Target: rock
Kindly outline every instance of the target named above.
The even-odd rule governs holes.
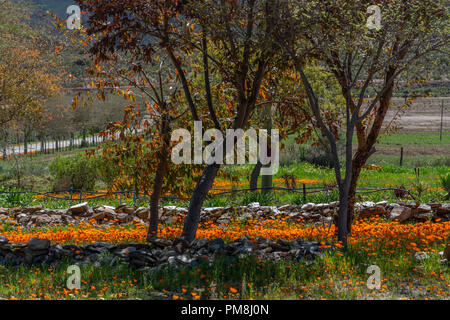
[[[292,206],[288,204],[289,205],[285,205],[278,207],[279,212],[280,211],[288,211],[292,209]]]
[[[94,210],[94,214],[92,215],[95,215],[95,213],[102,213],[104,216],[104,218],[112,219],[116,213],[114,207],[108,206],[101,206],[103,207],[99,207]]]
[[[88,211],[89,207],[87,202],[83,202],[85,203],[78,204],[73,206],[69,208],[68,213],[72,215],[82,215],[86,213]]]
[[[426,204],[422,204],[417,207],[418,213],[427,213],[432,211],[432,210],[431,206],[430,206]]]
[[[171,246],[172,246],[172,241],[168,239],[162,238],[155,238],[150,241],[151,244],[159,248],[165,248]]]
[[[19,214],[14,218],[18,221],[16,222],[18,222],[23,225],[24,224],[25,224],[33,218],[28,215],[23,213]]]
[[[210,241],[209,242],[207,246],[210,250],[217,251],[224,248],[225,246],[225,244],[223,240],[224,239],[218,238]]]
[[[389,204],[388,203],[387,201],[382,201],[375,204],[375,206],[378,206],[385,207]]]
[[[139,218],[145,220],[149,219],[150,214],[150,210],[147,208],[139,208],[139,209],[135,211],[135,215]]]
[[[311,211],[315,209],[315,204],[313,203],[308,203],[304,205],[301,208],[301,210],[307,211]]]
[[[30,214],[34,214],[34,213],[43,209],[43,206],[41,205],[36,205],[38,206],[27,207],[29,208],[25,208],[21,211],[24,213]]]
[[[0,236],[0,246],[8,243],[9,241],[6,237],[2,236]]]
[[[0,215],[8,215],[9,212],[8,209],[2,208],[0,208]]]
[[[444,259],[447,259],[445,260],[450,261],[450,244],[447,244],[447,245],[444,251],[443,255]]]
[[[92,219],[99,221],[104,220],[106,216],[105,212],[96,212],[98,213],[94,213],[91,217],[91,219]]]
[[[260,207],[260,203],[258,202],[254,202],[249,204],[246,206],[250,209],[258,209]]]
[[[414,215],[414,219],[420,222],[426,222],[430,220],[434,217],[432,212],[427,212],[421,213],[415,212]],[[414,213],[414,210],[413,211]]]
[[[131,221],[131,216],[129,214],[125,213],[120,213],[115,216],[115,219],[117,219],[119,223],[126,223],[130,221]]]
[[[92,252],[98,254],[102,254],[109,251],[112,251],[117,247],[112,244],[104,242],[95,242],[97,243],[90,244],[85,246],[84,249],[89,252]]]
[[[224,211],[228,209],[229,208],[219,207],[213,207],[209,208],[204,208],[203,210],[206,214],[211,215],[221,215]]]
[[[33,221],[36,226],[42,226],[50,224],[52,221],[51,217],[45,214],[44,215],[34,216],[32,216],[31,221]]]
[[[332,202],[329,204],[329,208],[333,209],[338,207],[339,205],[339,201],[335,201],[337,202]]]
[[[442,204],[439,208],[436,209],[436,214],[440,216],[444,216],[448,214],[450,214],[450,203],[444,203],[446,204]]]
[[[416,252],[414,255],[415,259],[419,260],[420,261],[424,260],[429,258],[429,255],[425,252]]]
[[[124,213],[130,215],[134,213],[135,212],[135,208],[125,205],[119,205],[115,210],[116,213]]]
[[[182,255],[181,255],[177,257],[176,258],[177,261],[182,263],[185,264],[189,264],[194,260],[187,255],[185,254]]]
[[[52,215],[51,217],[50,215],[51,224],[63,224],[63,219],[61,215]]]
[[[27,249],[34,251],[47,250],[49,249],[50,245],[50,241],[47,239],[41,239],[33,237],[28,241],[27,245]]]
[[[375,203],[371,201],[367,201],[362,203],[361,202],[361,206],[366,207],[368,208],[376,206],[375,205]]]
[[[358,213],[358,217],[361,218],[368,218],[378,216],[383,216],[388,214],[386,213],[388,213],[384,207],[376,206],[372,207],[369,207],[361,209]]]
[[[413,212],[411,209],[411,208],[399,206],[392,209],[392,211],[390,213],[390,218],[400,220],[398,221],[403,222],[413,217]]]

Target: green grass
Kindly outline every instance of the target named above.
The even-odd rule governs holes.
[[[441,177],[449,173],[450,169],[448,166],[430,167],[422,167],[420,173],[420,183],[426,190],[419,195],[417,188],[418,184],[414,169],[410,167],[402,167],[386,164],[378,170],[363,170],[361,174],[358,188],[383,188],[404,186],[408,190],[421,202],[440,202],[445,201],[445,192],[442,185]],[[296,193],[292,192],[278,191],[265,196],[258,193],[240,193],[217,196],[210,195],[203,206],[207,207],[238,205],[245,205],[251,202],[259,202],[265,205],[280,205],[289,203],[300,204],[305,203],[301,190]],[[287,174],[293,175],[298,179],[304,179],[314,183],[306,184],[307,188],[318,187],[335,184],[334,169],[320,167],[307,163],[297,163],[286,167],[282,167],[274,177],[276,186],[285,187],[283,175]],[[11,197],[4,195],[0,195],[0,207],[8,207],[25,206],[41,204],[45,207],[53,209],[61,209],[85,200],[68,201],[45,198],[37,199],[26,194],[17,197]],[[238,178],[240,183],[236,188],[248,188],[248,179],[252,168],[251,164],[226,169]],[[392,191],[359,194],[358,201],[379,201],[386,200],[394,202],[399,201]],[[117,206],[122,203],[134,205],[132,196],[119,198],[102,198],[87,200],[91,206],[100,205],[108,205]],[[338,200],[338,195],[336,191],[332,193],[327,192],[308,194],[305,202],[323,203]],[[179,199],[166,197],[162,199],[161,205],[175,205],[184,207],[188,205],[189,199]],[[148,206],[149,197],[141,197],[136,200],[136,206]],[[301,183],[296,187],[302,189]]]
[[[186,267],[176,270],[168,267],[158,271],[137,271],[126,265],[110,266],[80,265],[82,286],[80,290],[66,290],[66,283],[69,276],[66,272],[69,262],[61,263],[51,268],[47,266],[31,267],[7,267],[0,265],[0,298],[33,299],[221,299],[402,299],[415,298],[449,299],[448,287],[450,279],[447,266],[440,264],[438,255],[431,255],[429,259],[419,261],[401,250],[389,255],[381,254],[369,257],[359,248],[352,248],[345,253],[329,253],[317,259],[313,262],[285,260],[280,261],[258,260],[253,257],[239,259],[219,258],[211,265],[205,262],[193,267]],[[369,290],[366,284],[369,276],[366,272],[369,265],[377,265],[381,271],[381,288]]]

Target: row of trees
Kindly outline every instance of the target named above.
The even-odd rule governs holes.
[[[88,135],[96,134],[105,128],[108,123],[121,119],[123,114],[122,107],[122,102],[117,99],[111,99],[106,103],[98,103],[81,108],[75,109],[70,108],[74,91],[68,88],[75,86],[86,86],[78,79],[74,79],[73,71],[75,67],[80,65],[84,69],[86,64],[81,53],[76,50],[61,52],[64,44],[64,38],[58,36],[45,18],[38,14],[38,10],[30,4],[20,1],[5,0],[0,3],[0,146],[2,157],[11,153],[12,145],[23,144],[20,151],[26,153],[30,152],[29,142],[40,142],[41,150],[45,150],[46,143],[51,143],[56,149],[60,140],[67,140],[80,136],[86,139]]]
[[[294,133],[298,141],[313,139],[327,147],[332,158],[340,197],[338,217],[338,239],[345,245],[351,228],[356,187],[362,167],[374,152],[393,93],[400,80],[406,78],[411,67],[433,52],[448,49],[448,12],[444,1],[424,0],[377,0],[382,13],[382,28],[376,29],[366,27],[369,16],[366,9],[373,5],[372,1],[298,0],[244,0],[240,1],[204,0],[114,0],[108,1],[76,0],[88,15],[87,28],[78,31],[95,66],[89,70],[97,80],[95,85],[101,98],[106,91],[119,92],[118,86],[126,83],[134,89],[121,94],[130,101],[125,119],[110,126],[110,132],[120,132],[121,142],[113,147],[119,158],[134,156],[136,160],[127,169],[147,168],[140,175],[153,174],[153,181],[145,188],[152,189],[150,239],[156,236],[159,198],[165,189],[173,187],[183,175],[195,173],[199,168],[174,166],[169,163],[172,144],[169,137],[175,127],[193,128],[193,121],[201,121],[204,128],[215,128],[224,134],[227,128],[246,129],[252,126],[262,126],[269,114],[274,125],[281,130],[282,139]],[[202,205],[220,169],[221,164],[213,163],[205,166],[192,193],[181,240],[187,244],[195,238]],[[142,131],[139,108],[152,119],[142,125],[147,129]],[[345,141],[345,155],[340,157],[337,146],[339,138]],[[225,148],[226,144],[236,145],[236,138],[224,140],[220,148]],[[136,94],[143,99],[144,103],[135,103]],[[357,137],[356,149],[352,144],[355,133]]]

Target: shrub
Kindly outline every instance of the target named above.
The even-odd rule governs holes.
[[[242,202],[242,206],[246,206],[251,203],[256,202],[260,203],[260,205],[264,206],[268,206],[273,204],[276,199],[275,194],[272,192],[248,192],[243,195]]]
[[[4,187],[0,187],[0,207],[11,207],[22,206],[28,203],[28,197],[25,193],[21,193],[22,190],[21,190],[17,188],[10,188],[8,189]]]
[[[444,174],[446,175],[441,176],[441,183],[443,188],[447,193],[445,197],[445,200],[449,200],[450,198],[450,173]]]
[[[95,158],[90,158],[81,153],[74,156],[63,158],[59,156],[53,160],[49,167],[49,171],[52,177],[53,183],[53,190],[55,191],[66,190],[72,187],[77,190],[94,190],[95,185],[97,178],[97,162]]]

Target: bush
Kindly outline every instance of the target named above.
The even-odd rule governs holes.
[[[243,206],[247,206],[251,203],[257,202],[261,204],[259,205],[266,206],[273,205],[276,199],[275,194],[272,192],[261,192],[256,191],[252,192],[249,192],[244,194],[241,202]]]
[[[59,191],[66,190],[72,187],[77,190],[94,190],[97,178],[97,163],[96,158],[90,158],[81,153],[74,156],[63,158],[59,156],[53,160],[49,167],[49,171],[52,177],[53,183],[53,191]]]
[[[17,188],[9,188],[1,187],[0,185],[0,207],[10,207],[23,206],[27,204],[28,202],[28,197],[25,193],[21,193],[22,190],[21,190]]]
[[[441,176],[441,183],[443,188],[447,193],[445,197],[445,200],[449,200],[450,198],[450,173],[446,173],[448,174]]]

